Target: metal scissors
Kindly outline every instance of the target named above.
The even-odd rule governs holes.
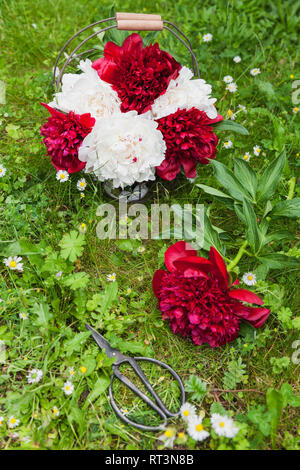
[[[178,382],[181,394],[181,406],[185,401],[185,393],[182,381],[178,374],[168,365],[156,359],[147,357],[132,357],[124,355],[116,349],[111,347],[109,343],[102,335],[98,333],[90,326],[85,324],[86,329],[91,331],[94,339],[100,348],[103,349],[108,357],[116,359],[112,366],[113,371],[109,388],[109,393],[111,405],[118,417],[126,423],[142,430],[151,431],[155,431],[163,429],[166,426],[168,417],[174,417],[180,415],[180,408],[175,414],[169,411],[152,387],[141,368],[138,365],[137,361],[146,361],[156,364],[170,372],[174,379]],[[163,420],[163,423],[157,426],[149,426],[137,423],[131,420],[121,412],[116,403],[113,396],[113,385],[115,378],[119,379],[120,381],[137,395],[155,411],[156,411]],[[143,383],[148,391],[152,396],[154,398],[155,402],[134,385],[128,378],[121,373],[119,369],[120,365],[127,362],[129,363],[133,370]]]

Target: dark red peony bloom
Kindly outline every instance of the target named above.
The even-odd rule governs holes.
[[[78,158],[78,149],[84,139],[91,131],[95,123],[95,119],[91,117],[89,113],[81,115],[77,115],[73,112],[69,112],[67,115],[58,111],[43,103],[40,103],[52,114],[42,126],[40,130],[42,136],[46,136],[43,141],[47,148],[48,154],[54,167],[58,170],[65,170],[69,173],[75,173],[85,168],[86,162],[81,162]]]
[[[156,168],[157,173],[160,177],[169,181],[174,179],[181,169],[181,165],[183,166],[185,173],[188,178],[195,178],[197,163],[205,164],[209,163],[209,159],[214,159],[216,154],[216,147],[218,142],[218,138],[213,131],[212,124],[219,122],[224,118],[219,114],[214,120],[207,117],[206,113],[195,108],[190,109],[177,110],[177,112],[157,120],[158,124],[158,128],[162,133],[167,146],[166,157],[159,167]]]
[[[173,332],[186,336],[190,336],[196,346],[206,342],[212,347],[216,347],[232,341],[238,336],[241,320],[245,320],[256,328],[261,327],[269,316],[270,310],[266,308],[246,306],[243,302],[263,305],[263,301],[254,293],[245,289],[235,289],[230,283],[225,263],[219,253],[211,246],[208,259],[197,256],[197,252],[186,242],[181,241],[168,248],[165,254],[165,263],[169,271],[159,270],[153,276],[153,289],[158,300],[163,319],[169,319]]]
[[[143,48],[143,40],[139,34],[134,33],[127,37],[121,47],[112,42],[108,42],[105,46],[104,53],[104,57],[95,61],[92,66],[97,71],[100,78],[112,85],[112,87],[117,93],[122,102],[121,111],[126,112],[134,110],[141,114],[149,110],[155,99],[164,94],[171,80],[177,78],[181,65],[168,53],[159,49],[159,44],[150,45]]]

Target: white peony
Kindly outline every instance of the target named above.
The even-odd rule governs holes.
[[[214,105],[216,99],[210,97],[212,90],[211,85],[207,84],[203,79],[192,80],[193,74],[191,70],[186,67],[182,67],[177,78],[175,80],[171,80],[165,94],[158,97],[154,102],[151,109],[154,119],[159,119],[170,114],[175,113],[178,109],[189,109],[193,107],[205,112],[210,119],[213,119],[217,117],[217,111]]]
[[[92,62],[88,59],[84,61],[81,61],[78,67],[83,73],[77,74],[64,74],[62,80],[62,91],[55,94],[54,100],[48,105],[64,112],[72,111],[78,114],[90,113],[95,119],[116,113],[121,113],[120,108],[121,102],[117,94],[109,84],[100,79],[96,71],[92,67]]]
[[[161,132],[157,130],[158,124],[144,115],[137,115],[137,111],[132,111],[127,113],[106,118],[98,119],[91,133],[86,136],[79,150],[79,160],[86,162],[85,172],[90,173],[94,173],[100,181],[112,180],[114,188],[123,187],[136,183],[155,179],[155,167],[160,165],[164,159],[166,146]]]

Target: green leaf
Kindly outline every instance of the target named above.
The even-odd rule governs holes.
[[[109,337],[109,341],[112,347],[118,349],[120,352],[125,353],[130,353],[134,355],[139,354],[145,356],[151,351],[144,343],[135,341],[136,342],[133,342],[125,341],[118,337],[115,333],[111,333]]]
[[[294,235],[290,232],[286,230],[281,230],[268,234],[264,239],[264,244],[266,244],[272,241],[279,241],[285,239],[285,240],[290,239],[290,240],[294,239]]]
[[[186,392],[191,393],[191,400],[199,401],[201,402],[206,395],[207,391],[207,384],[198,377],[194,375],[191,375],[187,381],[185,383],[185,388]]]
[[[283,409],[284,401],[282,393],[280,391],[270,388],[266,392],[266,401],[268,409],[271,414],[271,435],[273,446],[274,448],[276,434],[280,420],[280,417]]]
[[[218,233],[213,227],[205,211],[204,218],[204,239],[206,246],[202,247],[205,249],[209,250],[211,246],[212,246],[217,249],[220,253],[224,253],[224,247],[221,241]]]
[[[247,188],[251,195],[253,200],[255,200],[257,187],[258,184],[258,180],[255,172],[248,163],[243,160],[239,158],[238,158],[234,160],[234,171],[235,175],[239,181],[243,183]]]
[[[101,297],[100,306],[100,312],[103,314],[107,313],[111,308],[114,301],[116,300],[118,291],[118,286],[117,282],[112,282],[107,285],[103,294]]]
[[[236,199],[242,202],[243,198],[251,199],[250,194],[238,180],[235,176],[232,171],[228,169],[225,165],[220,162],[212,160],[210,164],[214,167],[215,175],[216,179],[218,180],[221,185],[223,185],[230,195],[235,199]]]
[[[47,328],[50,321],[52,319],[53,315],[50,311],[49,305],[45,303],[35,303],[32,309],[33,313],[37,315],[37,318],[35,319],[35,323],[40,326]]]
[[[64,342],[64,351],[66,352],[66,356],[70,356],[74,351],[80,351],[82,345],[87,339],[91,334],[90,330],[87,332],[81,332],[74,335],[73,338],[70,339]]]
[[[284,150],[278,158],[273,161],[266,169],[260,179],[257,190],[257,201],[266,201],[270,199],[274,193],[277,185],[282,175],[283,170],[286,162],[286,156]]]
[[[87,273],[83,272],[78,272],[68,276],[64,281],[64,285],[69,286],[72,290],[76,290],[80,288],[85,288],[87,285],[89,281],[89,276]]]
[[[86,243],[83,235],[76,231],[73,230],[68,233],[64,235],[59,245],[61,248],[61,255],[64,259],[68,259],[73,262],[80,256],[81,256],[83,251],[83,247]]]
[[[283,408],[284,406],[289,405],[293,407],[299,407],[300,405],[300,397],[299,395],[295,395],[293,389],[291,385],[287,383],[284,383],[281,387],[280,391],[283,397]]]
[[[93,402],[102,394],[105,393],[110,383],[110,377],[108,377],[104,375],[101,375],[96,381],[93,385],[92,391],[89,394],[83,407],[85,409]]]
[[[242,135],[249,135],[249,133],[245,127],[233,121],[229,120],[224,120],[214,125],[213,127],[216,132],[221,131],[228,131],[235,132]]]
[[[262,245],[262,241],[263,237],[259,229],[257,221],[257,217],[254,211],[252,205],[248,201],[244,200],[243,203],[243,212],[245,219],[247,227],[246,233],[249,244],[256,254],[259,251]]]
[[[205,193],[224,198],[232,199],[230,196],[223,192],[211,187],[201,184],[196,184],[196,186],[204,190],[205,192]]]
[[[271,253],[259,257],[258,259],[263,263],[265,264],[271,269],[293,268],[293,267],[298,268],[300,267],[300,261],[295,258],[279,253]]]
[[[300,198],[294,198],[294,199],[282,201],[278,203],[274,206],[272,210],[271,215],[275,217],[282,217],[299,218],[300,216]]]
[[[213,402],[211,405],[210,410],[210,414],[215,414],[213,413],[219,414],[223,416],[227,416],[227,413],[225,409],[220,402]]]
[[[8,135],[15,140],[17,140],[21,137],[20,126],[12,124],[8,124],[5,129]]]

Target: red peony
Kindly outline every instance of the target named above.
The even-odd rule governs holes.
[[[95,119],[91,117],[89,113],[81,115],[77,115],[73,112],[69,112],[67,115],[58,111],[43,103],[40,103],[52,114],[42,126],[40,130],[42,136],[46,136],[43,141],[47,148],[48,154],[54,167],[58,170],[65,170],[69,173],[75,173],[85,168],[86,162],[81,162],[78,158],[78,149],[84,139],[91,131],[95,123]]]
[[[181,165],[183,166],[185,173],[188,178],[195,178],[197,163],[205,164],[209,163],[209,159],[214,159],[216,154],[216,147],[218,142],[218,138],[213,131],[212,124],[219,122],[224,118],[219,114],[214,120],[207,117],[206,113],[195,108],[188,109],[190,110],[183,109],[157,120],[158,124],[158,128],[162,133],[167,146],[166,157],[159,167],[156,168],[157,173],[160,177],[169,181],[174,179],[181,169]]]
[[[112,85],[112,87],[117,93],[122,102],[121,111],[126,112],[134,110],[141,114],[149,110],[155,99],[164,94],[171,80],[177,78],[181,65],[168,53],[159,49],[159,44],[150,45],[143,48],[143,40],[139,34],[134,33],[125,39],[124,43],[121,47],[112,42],[108,42],[105,46],[104,51],[104,57],[95,61],[92,66],[97,71],[100,78]]]
[[[230,283],[225,263],[219,253],[211,246],[208,259],[197,256],[197,252],[186,242],[181,241],[168,248],[165,254],[165,263],[169,271],[159,270],[153,276],[153,289],[158,300],[163,319],[169,319],[173,332],[186,336],[190,336],[196,346],[206,342],[212,347],[216,347],[232,341],[238,336],[241,320],[245,320],[256,328],[261,327],[269,316],[271,310],[260,307],[249,307],[242,302],[263,305],[263,301],[254,293],[245,289],[235,289]]]

